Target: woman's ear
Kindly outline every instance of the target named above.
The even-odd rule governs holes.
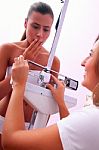
[[[93,91],[93,101],[94,105],[99,106],[99,83],[97,83],[97,84]]]
[[[24,24],[25,30],[27,27],[27,21],[28,21],[26,17],[25,20]]]

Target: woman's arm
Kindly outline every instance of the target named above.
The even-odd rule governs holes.
[[[5,150],[23,150],[21,149],[28,150],[33,150],[31,149],[40,150],[62,150],[62,145],[60,139],[57,125],[54,125],[46,128],[27,131],[24,127],[24,123],[23,104],[23,100],[24,90],[28,72],[28,67],[27,62],[23,60],[23,56],[18,59],[20,60],[16,59],[15,62],[12,72],[13,85],[13,89],[11,97],[7,111],[6,115],[5,120],[3,131],[2,139],[2,143]]]
[[[6,112],[9,102],[11,94],[12,93],[9,94],[0,101],[0,115],[4,117],[5,117]]]
[[[0,100],[9,94],[12,90],[11,83],[10,85],[10,80],[11,76],[7,76],[9,77],[5,77],[7,78],[1,81],[0,82]],[[1,74],[1,73],[0,72],[0,74]]]
[[[9,59],[9,54],[10,56],[9,51],[9,49],[7,45],[3,45],[1,46],[0,47],[0,100],[10,93],[12,89],[10,84],[10,80],[11,76],[9,76],[5,78],[6,71]]]

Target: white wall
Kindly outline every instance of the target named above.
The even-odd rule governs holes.
[[[79,81],[79,87],[77,91],[76,92],[69,90],[71,91],[65,91],[72,96],[77,97],[78,101],[77,107],[79,107],[83,105],[85,98],[87,93],[90,93],[86,89],[81,87],[80,82],[82,81],[83,77],[84,70],[80,65],[80,64],[82,60],[89,52],[97,35],[99,32],[99,0],[70,0],[69,3],[65,19],[60,37],[59,42],[57,46],[56,55],[60,58],[61,64],[61,68],[60,72],[65,75]],[[0,21],[1,19],[0,26],[0,44],[7,42],[11,42],[20,40],[21,37],[24,30],[24,20],[27,14],[28,9],[31,3],[38,1],[36,0],[16,0],[18,1],[10,0],[0,0]],[[45,46],[49,51],[50,49],[54,34],[54,25],[56,21],[62,7],[62,5],[59,0],[42,0],[40,1],[46,2],[51,5],[55,15],[55,21],[53,25],[52,32],[50,37],[46,43]]]

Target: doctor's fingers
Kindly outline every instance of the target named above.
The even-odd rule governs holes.
[[[51,75],[51,80],[55,85],[56,83],[57,87],[61,87],[60,86],[64,88],[65,88],[65,86],[64,81],[61,81],[53,75]]]
[[[17,66],[28,66],[28,63],[26,59],[25,61],[23,55],[19,55],[21,56],[15,58],[14,61],[15,63],[12,65]]]

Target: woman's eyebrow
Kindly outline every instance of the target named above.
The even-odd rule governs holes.
[[[93,52],[93,49],[89,50],[92,52]]]
[[[33,22],[35,23],[31,23],[38,26],[42,26],[40,24]],[[49,28],[50,28],[50,26],[44,26],[42,27]]]
[[[93,53],[93,49],[91,49],[89,53],[89,55],[92,55]]]
[[[92,54],[94,52],[92,48],[90,51]]]

